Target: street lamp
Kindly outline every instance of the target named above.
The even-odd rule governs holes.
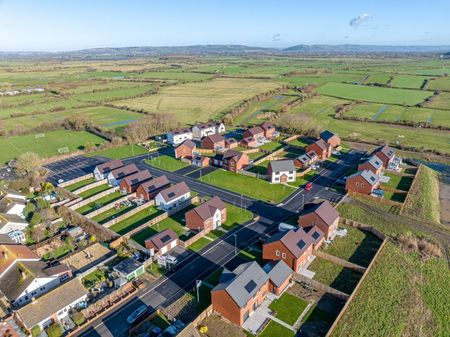
[[[234,238],[234,254],[236,257],[237,253],[237,235],[235,234],[233,234]]]

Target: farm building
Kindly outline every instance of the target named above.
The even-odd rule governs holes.
[[[155,200],[155,204],[160,207],[166,211],[177,206],[183,202],[189,199],[191,193],[189,188],[184,181],[177,184],[167,188],[161,191],[156,195]]]
[[[138,186],[136,190],[136,196],[141,199],[148,201],[155,198],[154,197],[162,190],[170,186],[170,182],[169,181],[165,175],[162,175],[162,176],[154,178],[145,182]]]
[[[329,240],[335,232],[338,226],[339,220],[339,213],[327,200],[319,202],[306,205],[304,210],[300,214],[298,221],[299,226],[305,228],[311,227],[316,225],[324,233],[326,240]]]
[[[186,140],[181,144],[177,147],[175,149],[175,158],[191,158],[195,155],[193,154],[196,149],[196,144],[191,140]]]
[[[192,139],[193,137],[192,131],[188,128],[183,128],[185,129],[182,129],[171,131],[166,135],[167,137],[168,143],[172,145],[173,146],[175,146],[184,142],[185,140]]]
[[[159,256],[169,252],[178,244],[178,235],[174,231],[170,229],[165,230],[152,236],[145,241],[145,247],[151,251],[155,255]]]
[[[113,170],[109,172],[107,176],[108,184],[112,185],[113,186],[118,186],[122,179],[128,176],[138,172],[138,170],[135,164],[131,164],[124,166]]]
[[[140,185],[146,181],[151,180],[152,176],[148,170],[143,170],[145,171],[139,171],[135,173],[125,177],[120,183],[119,185],[122,192],[122,193],[127,194],[134,193]]]
[[[354,192],[368,195],[372,194],[373,191],[378,188],[380,183],[379,178],[376,174],[369,170],[362,170],[364,171],[359,171],[347,177],[346,182],[346,188],[345,186],[346,191]]]
[[[320,132],[320,138],[330,145],[334,148],[340,146],[341,140],[339,136],[328,130],[324,130],[321,134]]]
[[[109,173],[114,170],[124,166],[123,162],[120,160],[112,160],[105,163],[98,165],[94,168],[94,176],[96,180],[99,180],[106,179]]]
[[[186,225],[187,227],[193,230],[203,230],[207,233],[219,227],[226,221],[227,215],[227,210],[224,203],[220,198],[216,196],[202,204],[193,209],[185,213]]]
[[[294,182],[296,179],[296,169],[293,160],[278,160],[276,161],[270,161],[267,168],[267,173],[272,184],[273,183],[281,183]]]

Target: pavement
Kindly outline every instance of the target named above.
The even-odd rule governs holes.
[[[319,176],[313,180],[313,188],[309,191],[300,188],[278,205],[274,205],[227,190],[203,183],[190,176],[183,176],[176,172],[169,172],[146,165],[143,160],[166,153],[171,149],[165,149],[158,152],[129,158],[124,160],[125,164],[134,163],[140,169],[150,171],[153,176],[159,176],[165,174],[171,183],[177,183],[183,181],[194,191],[206,196],[219,196],[222,200],[249,210],[260,217],[257,221],[250,221],[229,231],[221,237],[201,250],[185,259],[164,276],[155,281],[118,307],[115,311],[102,318],[94,320],[78,334],[84,336],[127,336],[129,326],[125,320],[135,309],[144,304],[155,310],[160,307],[168,306],[194,288],[196,280],[205,278],[216,270],[225,265],[232,265],[240,263],[239,257],[235,256],[235,252],[254,244],[263,236],[274,232],[280,222],[297,214],[305,204],[317,198],[337,201],[343,196],[328,189],[350,166],[358,161],[363,152],[353,150],[329,166],[318,171]],[[92,162],[84,161],[79,158],[74,160],[76,168],[68,168],[66,163],[59,165],[53,164],[52,172],[57,177],[62,177],[66,171],[72,174],[73,170],[86,170]],[[101,160],[94,157],[93,160]]]

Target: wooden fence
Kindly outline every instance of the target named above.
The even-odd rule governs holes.
[[[402,207],[403,203],[398,202],[390,200],[385,199],[381,197],[374,197],[370,195],[363,194],[351,191],[348,191],[348,195],[362,198],[385,205]]]
[[[361,223],[351,219],[341,217],[340,220],[343,223],[350,226],[358,228],[364,231],[368,231],[376,236],[381,240],[385,240],[386,236],[375,228],[366,224]]]
[[[149,207],[154,206],[155,203],[154,200],[151,200],[127,212],[126,213],[111,220],[102,224],[104,227],[108,228],[115,224],[124,220]]]
[[[269,154],[268,155],[261,158],[253,162],[254,165],[257,165],[265,161],[270,160],[275,160],[275,158],[279,158],[276,156],[285,150],[287,146],[285,146],[273,152],[269,152]]]
[[[83,176],[78,177],[71,180],[60,183],[56,186],[60,187],[64,187],[69,186],[78,182],[91,178],[93,178],[93,173],[90,173]]]
[[[135,193],[131,193],[133,194],[125,195],[118,199],[114,200],[114,202],[111,202],[105,205],[104,206],[94,210],[84,215],[88,218],[92,218],[99,214],[100,214],[110,209],[115,207],[116,204],[120,204],[121,202],[126,201],[130,198],[132,198],[136,196],[136,194]]]
[[[331,255],[319,250],[316,250],[314,254],[318,257],[329,261],[347,268],[354,270],[358,272],[363,273],[366,271],[366,268],[337,257],[333,255]]]
[[[202,230],[187,240],[185,241],[179,240],[179,246],[185,248],[196,242],[198,240],[206,235],[206,232],[203,230]]]
[[[186,325],[184,329],[179,332],[177,336],[180,337],[192,337],[192,331],[197,329],[197,327],[202,321],[213,313],[213,309],[211,304],[203,311],[191,322],[187,325]]]
[[[316,289],[333,295],[339,298],[344,300],[348,300],[351,296],[347,294],[336,289],[326,285],[320,282],[303,275],[294,272],[293,276],[294,280],[300,283],[303,283],[307,284]]]
[[[311,167],[309,167],[307,168],[301,172],[298,172],[296,173],[296,177],[302,177],[308,173],[312,170]]]
[[[103,180],[99,180],[92,183],[79,188],[71,192],[78,195],[93,188],[106,184],[108,183],[107,179],[101,179]]]
[[[291,141],[295,140],[299,137],[301,136],[299,135],[291,135],[293,136],[289,136],[289,137],[284,139],[284,140],[281,141],[286,144],[290,142]]]
[[[118,187],[113,187],[111,188],[96,194],[88,198],[79,200],[77,199],[78,201],[74,203],[70,202],[65,205],[73,210],[84,206],[103,197],[113,193],[117,191]]]

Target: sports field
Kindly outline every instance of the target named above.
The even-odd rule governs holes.
[[[86,156],[94,156],[99,155],[111,159],[123,159],[135,156],[146,154],[149,152],[138,145],[131,145],[126,145],[118,147],[109,148],[104,150],[87,153]]]

